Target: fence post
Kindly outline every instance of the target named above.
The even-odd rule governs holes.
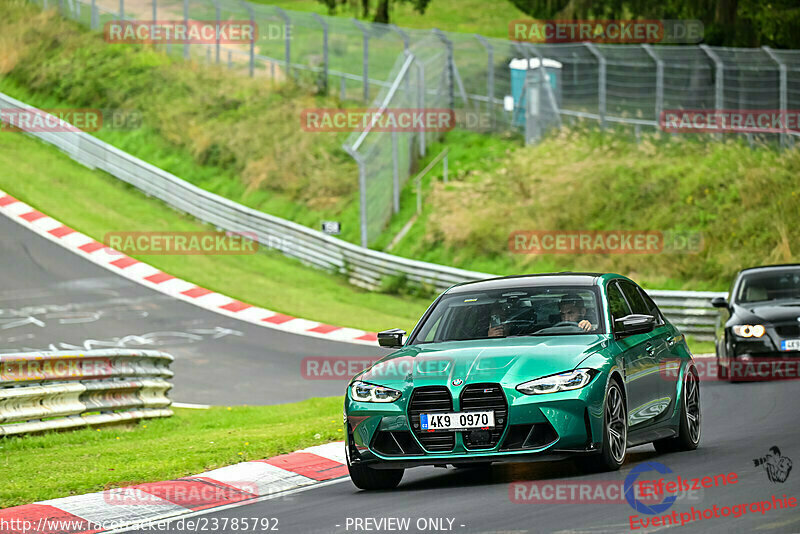
[[[99,23],[98,18],[97,6],[96,5],[96,0],[91,0],[91,4],[90,25],[91,29],[96,29]],[[47,7],[46,0],[45,1],[45,10]]]
[[[445,45],[447,49],[448,77],[448,95],[449,101],[448,106],[451,110],[455,108],[455,85],[458,85],[460,96],[461,94],[465,109],[469,104],[469,100],[456,66],[454,58],[453,43],[446,37],[445,33],[435,27],[432,31]]]
[[[446,183],[448,182],[448,175],[449,159],[448,161],[449,155],[449,149],[445,154],[443,161],[443,182]]]
[[[125,17],[124,4],[124,0],[119,0],[119,17],[121,21],[124,21]]]
[[[285,65],[287,77],[294,77],[291,71],[291,20],[286,11],[276,6],[275,9],[284,22],[285,34],[284,33]]]
[[[784,148],[788,145],[786,131],[787,109],[787,66],[774,52],[771,48],[765,45],[761,47],[770,57],[774,61],[778,64],[779,70],[779,102],[781,113],[781,122],[783,127],[780,136],[780,145]]]
[[[323,68],[322,85],[321,89],[323,93],[327,93],[328,83],[329,59],[329,45],[328,26],[324,19],[316,13],[312,13],[312,15],[322,28],[323,34]]]
[[[593,43],[589,42],[585,42],[584,44],[589,51],[593,54],[598,61],[598,112],[600,116],[600,124],[601,128],[605,127],[607,107],[607,100],[606,89],[607,85],[606,76],[606,71],[607,63],[606,59]]]
[[[645,51],[656,63],[656,91],[655,114],[655,118],[657,122],[661,123],[661,115],[663,111],[663,100],[664,78],[664,66],[663,61],[654,52],[651,45],[647,44],[641,44],[642,47]]]
[[[251,39],[250,45],[249,58],[249,76],[254,78],[255,62],[255,39]],[[252,28],[256,28],[255,17],[254,12],[251,5],[247,2],[240,0],[240,4],[247,10]]]
[[[221,47],[220,43],[221,21],[221,9],[218,0],[212,0],[215,7],[216,25],[215,48],[216,64],[220,64],[220,59]]]
[[[184,0],[183,5],[184,27],[188,28],[189,14],[189,0]],[[183,47],[183,55],[184,59],[189,59],[189,45],[187,41]]]
[[[367,215],[366,171],[364,161],[357,151],[347,145],[342,146],[346,152],[351,155],[358,165],[359,173],[359,200],[360,234],[361,246],[367,248],[368,244]]]
[[[396,130],[391,131],[392,149],[393,171],[393,212],[398,214],[400,207],[400,190],[399,175],[398,144],[398,134]]]
[[[699,46],[711,60],[715,66],[715,106],[717,114],[724,108],[723,96],[724,98],[724,64],[716,53],[709,47],[707,45],[701,44]],[[718,139],[722,139],[722,134],[716,134]]]
[[[410,44],[410,39],[408,34],[397,26],[393,24],[388,24],[389,28],[400,35],[404,42],[404,51],[408,51]]]
[[[369,101],[369,71],[368,67],[369,53],[369,34],[367,29],[361,22],[356,19],[351,19],[354,24],[362,31],[363,37],[363,60],[362,71],[363,93],[363,98],[365,103]]]
[[[417,94],[418,103],[417,108],[421,110],[425,108],[425,95],[426,91],[425,80],[425,73],[424,64],[420,61],[415,59],[415,63],[418,70],[418,96]],[[426,138],[424,129],[420,129],[419,134],[419,145],[420,157],[424,157],[426,154]]]
[[[487,109],[490,113],[491,127],[493,131],[495,128],[495,115],[493,111],[494,103],[494,48],[488,41],[486,38],[479,34],[474,34],[477,40],[483,45],[487,52]]]
[[[156,27],[157,23],[157,13],[158,5],[157,0],[152,0],[152,16],[153,26]],[[156,49],[157,45],[155,41],[154,41],[152,46],[153,46],[154,51]]]

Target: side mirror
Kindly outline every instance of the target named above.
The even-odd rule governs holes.
[[[723,297],[715,297],[711,300],[711,304],[713,307],[720,308],[728,308],[728,304],[727,300]]]
[[[651,315],[637,314],[633,314],[617,319],[615,322],[617,329],[616,333],[622,336],[651,332],[655,326],[655,317]]]
[[[403,338],[406,334],[406,331],[398,328],[388,330],[377,333],[378,342],[381,347],[394,348],[403,346]]]

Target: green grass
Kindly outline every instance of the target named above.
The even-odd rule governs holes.
[[[183,256],[135,256],[141,260],[178,277],[249,303],[287,314],[338,325],[375,331],[397,326],[410,330],[429,304],[429,299],[369,292],[350,286],[344,278],[305,266],[274,251],[251,255],[195,255],[188,261]],[[192,231],[212,229],[176,211],[103,172],[89,170],[52,147],[18,133],[0,133],[0,178],[0,189],[101,242],[109,231]]]
[[[451,132],[446,139],[450,152],[450,182],[444,185],[440,179],[426,182],[424,211],[409,233],[391,252],[404,256],[489,273],[505,274],[574,270],[618,272],[629,276],[651,289],[726,290],[738,269],[756,265],[800,261],[800,233],[791,230],[800,226],[800,150],[779,151],[767,146],[748,147],[743,141],[732,139],[723,143],[703,142],[680,136],[646,136],[638,143],[627,133],[579,129],[566,129],[536,146],[526,147],[498,138],[460,131]],[[528,255],[509,251],[509,235],[518,230],[645,230],[702,234],[703,248],[697,253]],[[407,209],[390,228],[393,235],[411,214]],[[410,183],[403,194],[407,205],[415,202]],[[444,145],[433,146],[430,157],[438,153]]]
[[[101,427],[54,433],[0,439],[0,467],[3,473],[3,490],[0,494],[0,508],[142,483],[174,479],[245,461],[265,458],[311,446],[342,439],[341,398],[316,398],[297,403],[262,407],[215,407],[208,410],[174,409],[175,415],[169,418],[148,420],[127,426]]]

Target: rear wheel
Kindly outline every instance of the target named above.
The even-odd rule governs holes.
[[[701,419],[699,393],[699,381],[697,376],[692,370],[687,370],[684,381],[679,428],[679,433],[677,437],[664,439],[653,442],[656,452],[663,453],[693,450],[698,447],[701,434]]]
[[[627,413],[621,389],[617,381],[611,380],[607,391],[604,412],[603,442],[601,453],[578,458],[579,465],[585,471],[592,472],[611,471],[618,470],[624,462],[626,456],[627,442]]]

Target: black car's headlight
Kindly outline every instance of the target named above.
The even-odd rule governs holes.
[[[516,389],[522,393],[529,395],[552,393],[580,389],[587,385],[598,372],[593,369],[577,369],[575,370],[540,378],[520,384]]]
[[[735,325],[731,328],[734,334],[739,337],[748,338],[753,337],[758,338],[762,337],[765,333],[765,326],[758,324],[754,325]]]
[[[354,381],[350,387],[350,395],[353,400],[361,402],[393,402],[397,400],[401,397],[402,393],[397,390],[360,381]]]

